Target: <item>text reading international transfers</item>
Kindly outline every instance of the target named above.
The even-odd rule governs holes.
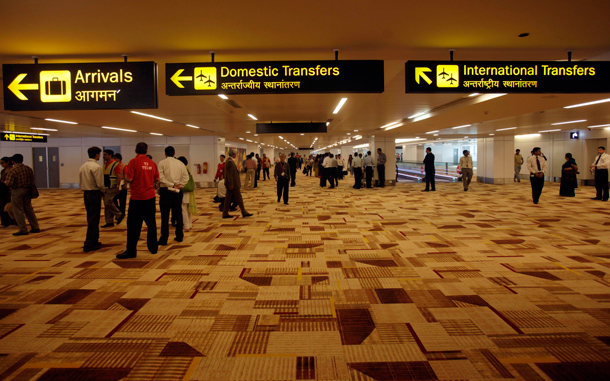
[[[538,75],[538,65],[526,67],[514,67],[510,65],[498,67],[490,66],[470,66],[464,65],[464,75],[511,75],[520,76],[527,75],[534,76]],[[555,67],[546,64],[544,65],[540,65],[542,69],[542,75],[547,76],[594,76],[596,73],[594,67],[580,67],[576,64],[570,67]]]

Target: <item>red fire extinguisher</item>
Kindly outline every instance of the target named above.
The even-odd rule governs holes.
[[[195,164],[196,168],[196,172],[197,174],[201,174],[201,165],[199,164]]]
[[[206,174],[207,174],[208,170],[208,164],[209,163],[205,162],[203,164],[203,173]]]

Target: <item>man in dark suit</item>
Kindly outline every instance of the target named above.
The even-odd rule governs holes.
[[[426,150],[426,155],[423,162],[425,168],[426,188],[422,191],[426,192],[431,191],[435,191],[435,171],[434,160],[435,156],[432,153],[430,146]]]
[[[288,160],[288,164],[290,168],[290,177],[291,183],[290,181],[290,186],[293,187],[296,185],[295,181],[297,168],[298,164],[298,160],[295,156],[293,152],[290,153],[290,157]]]
[[[237,154],[235,150],[230,150],[229,154],[229,158],[226,162],[225,169],[225,183],[226,191],[225,202],[223,210],[223,218],[231,218],[232,216],[228,214],[232,197],[236,201],[240,208],[244,218],[253,215],[246,211],[243,203],[243,199],[240,191],[241,185],[239,171],[235,162]]]

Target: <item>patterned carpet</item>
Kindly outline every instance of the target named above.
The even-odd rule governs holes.
[[[273,181],[259,182],[259,188],[243,192],[250,218],[223,219],[212,199],[215,189],[197,189],[199,214],[182,244],[172,241],[155,255],[149,254],[141,237],[137,259],[115,260],[114,256],[125,249],[126,223],[101,232],[102,249],[88,254],[81,250],[87,228],[81,192],[73,190],[43,190],[34,204],[43,232],[23,237],[12,237],[13,229],[0,229],[0,379],[17,380],[152,380],[460,380],[486,379],[541,380],[610,379],[610,263],[609,204],[591,200],[594,188],[578,188],[576,198],[559,198],[559,185],[546,183],[539,206],[532,203],[528,182],[498,186],[474,183],[466,194],[460,184],[439,184],[436,192],[422,193],[423,184],[399,184],[394,188],[353,190],[351,177],[334,190],[319,187],[317,180],[299,175],[296,188],[291,188],[290,205],[277,204]]]

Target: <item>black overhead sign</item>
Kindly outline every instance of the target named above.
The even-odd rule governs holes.
[[[293,133],[327,133],[327,127],[326,122],[303,122],[301,123],[256,123],[256,133],[259,134],[271,133],[272,134],[277,134],[284,133],[282,134]]]
[[[384,63],[380,60],[340,61],[329,61],[238,62],[220,63],[166,63],[166,94],[171,96],[178,95],[252,94],[327,93],[380,93],[384,91]]]
[[[572,61],[568,62],[542,61],[407,61],[406,66],[406,93],[566,93],[597,93],[610,92],[610,62],[604,61]]]
[[[157,65],[153,62],[129,62],[125,63],[85,63],[63,64],[3,64],[4,109],[14,111],[45,110],[80,110],[157,108]]]
[[[0,141],[21,142],[32,142],[47,143],[47,136],[45,135],[30,134],[26,133],[12,132],[2,132],[0,137]]]

